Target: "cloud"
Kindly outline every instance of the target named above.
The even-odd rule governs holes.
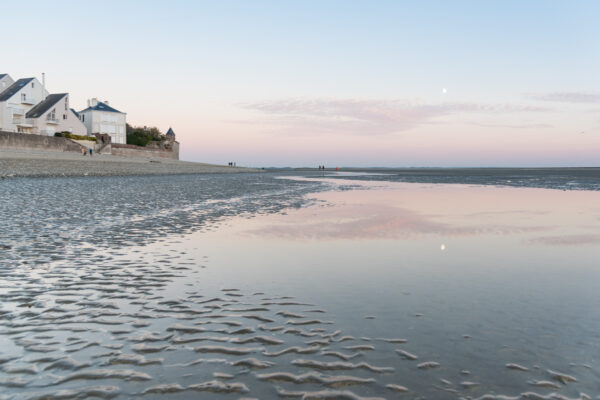
[[[493,128],[516,129],[541,129],[552,128],[553,125],[545,123],[529,123],[515,124],[493,123],[486,123],[472,122],[471,125],[477,126],[485,128]]]
[[[581,234],[577,235],[551,236],[545,236],[532,239],[527,242],[533,244],[540,244],[552,246],[566,246],[589,245],[596,245],[600,244],[600,234]]]
[[[286,127],[292,127],[304,133],[319,132],[334,132],[347,134],[368,135],[383,135],[405,131],[421,125],[437,123],[436,118],[462,113],[475,113],[496,114],[550,111],[548,108],[531,106],[504,104],[487,104],[458,102],[434,104],[427,104],[398,100],[321,99],[287,99],[241,104],[241,108],[262,113],[269,117],[262,122]]]
[[[582,104],[595,104],[600,103],[600,92],[557,92],[553,93],[535,95],[529,96],[536,100],[551,102],[573,103]]]

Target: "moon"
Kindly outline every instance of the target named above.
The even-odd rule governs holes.
[[[442,91],[443,94],[446,94],[447,93],[447,89],[445,88],[443,88]]]
[[[441,244],[440,249],[442,251],[444,251],[446,247],[445,244]]]

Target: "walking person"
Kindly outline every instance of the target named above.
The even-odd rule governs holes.
[[[90,154],[90,158],[93,154],[93,149],[91,148],[89,150]]]

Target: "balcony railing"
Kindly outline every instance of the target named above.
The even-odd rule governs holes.
[[[58,124],[59,122],[59,120],[55,119],[47,118],[46,121],[46,123],[51,124]]]
[[[33,125],[31,120],[30,119],[22,118],[13,118],[13,124],[24,127],[32,127]]]
[[[36,103],[35,99],[31,98],[22,98],[21,101],[22,104],[26,104],[31,105],[37,104]]]
[[[13,115],[25,115],[25,113],[26,113],[24,109],[14,108],[12,110]]]

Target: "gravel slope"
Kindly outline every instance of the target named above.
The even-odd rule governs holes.
[[[226,173],[255,172],[256,170],[239,167],[232,167],[164,159],[129,158],[120,156],[106,155],[83,156],[76,153],[23,151],[23,150],[0,150],[0,178],[21,177],[68,176],[115,176],[138,175],[186,174],[207,173]]]

